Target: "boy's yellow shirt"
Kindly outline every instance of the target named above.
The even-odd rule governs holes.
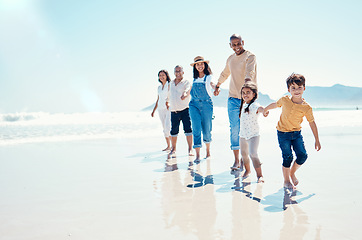
[[[278,107],[282,107],[282,112],[279,120],[277,126],[277,130],[278,130],[282,132],[288,132],[297,131],[301,130],[301,124],[303,120],[304,115],[309,123],[314,121],[313,111],[312,113],[312,108],[303,98],[303,103],[301,104],[297,104],[292,102],[290,96],[284,96],[277,101],[277,105]]]

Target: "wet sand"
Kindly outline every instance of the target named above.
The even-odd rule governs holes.
[[[228,126],[224,124],[224,117],[216,118],[212,147],[212,158],[195,165],[192,157],[187,156],[185,136],[179,135],[177,157],[169,159],[161,150],[164,146],[163,135],[138,138],[107,139],[83,141],[36,143],[19,144],[0,147],[0,239],[32,239],[36,240],[81,239],[266,239],[360,239],[362,232],[359,222],[362,212],[362,194],[359,184],[362,180],[361,167],[362,128],[349,123],[350,117],[343,126],[329,123],[333,113],[317,113],[322,149],[319,153],[313,150],[314,142],[310,129],[304,128],[303,133],[309,157],[306,163],[297,173],[300,183],[295,192],[285,191],[282,187],[281,158],[274,129],[263,129],[259,151],[265,180],[263,184],[256,183],[255,171],[246,179],[229,170],[232,163],[232,153],[229,149]],[[350,116],[362,117],[360,110]]]

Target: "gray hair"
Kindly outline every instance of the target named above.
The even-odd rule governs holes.
[[[180,65],[176,65],[174,69],[174,72],[176,68],[181,68],[183,72],[183,67]]]

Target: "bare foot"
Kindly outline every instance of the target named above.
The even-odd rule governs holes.
[[[170,151],[172,149],[170,147],[166,147],[166,148],[161,151]]]
[[[247,169],[243,175],[243,178],[247,178],[249,176],[250,172],[251,171],[247,171]]]
[[[192,150],[193,149],[189,150],[189,156],[194,156],[194,154]]]
[[[244,170],[244,166],[243,163],[241,163],[239,169],[241,172]]]
[[[193,165],[195,164],[191,161],[189,161],[188,168],[188,170],[193,170]]]
[[[258,178],[257,182],[260,183],[264,183],[264,179],[263,176],[262,176],[258,177]]]
[[[175,157],[176,155],[176,151],[173,149],[172,148],[168,155],[168,157]]]
[[[290,175],[292,181],[295,187],[296,186],[297,186],[299,182],[299,181],[294,174],[292,175]]]
[[[291,182],[284,182],[284,188],[291,189],[295,189],[295,188]]]
[[[233,170],[240,170],[240,163],[236,161],[235,161],[233,166],[229,168],[231,168]]]

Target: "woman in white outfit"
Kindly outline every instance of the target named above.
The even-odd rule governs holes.
[[[168,105],[166,105],[166,100],[168,99],[169,95],[169,86],[170,78],[168,73],[167,70],[161,70],[158,74],[158,80],[161,84],[158,88],[158,97],[152,112],[151,115],[153,117],[156,110],[158,107],[158,113],[162,124],[163,130],[164,135],[166,140],[167,146],[163,151],[169,151],[171,147],[170,146],[170,141],[171,119],[171,114],[169,108],[168,110]]]

